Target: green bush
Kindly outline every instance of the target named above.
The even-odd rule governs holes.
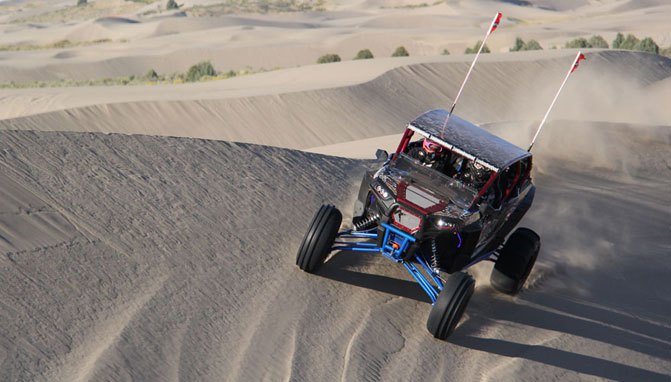
[[[541,50],[543,49],[541,45],[537,41],[532,39],[525,43],[521,38],[517,37],[514,46],[509,50],[512,52],[518,51],[535,50]]]
[[[514,45],[509,50],[510,52],[514,52],[524,50],[525,43],[524,42],[520,37],[516,37],[516,39]]]
[[[464,53],[467,54],[473,54],[477,53],[482,43],[483,42],[479,40],[471,49],[471,47],[467,47]],[[491,52],[486,43],[482,49],[482,53],[491,53]]]
[[[512,52],[518,51],[537,50],[541,50],[543,49],[541,45],[537,41],[532,39],[525,43],[521,38],[517,37],[515,41],[515,43],[513,47],[509,49]]]
[[[77,2],[77,6],[83,6],[87,5],[87,0],[78,0]]]
[[[646,37],[637,44],[634,50],[659,54],[659,46],[655,43],[653,39],[649,37]]]
[[[581,37],[582,38],[577,38],[571,41],[566,42],[565,47],[566,48],[576,49],[583,48],[588,48],[590,47],[588,42],[586,39]]]
[[[168,0],[166,5],[166,9],[170,10],[179,9],[180,6],[177,4],[175,0]]]
[[[619,49],[632,50],[634,50],[636,47],[640,42],[640,40],[632,34],[628,34],[622,42],[619,47]]]
[[[373,59],[374,57],[372,53],[369,49],[362,49],[364,50],[360,50],[354,58],[354,60],[367,59]]]
[[[450,55],[450,53],[448,49],[443,49],[442,53],[440,54],[445,55]]]
[[[338,62],[342,61],[341,60],[341,58],[336,54],[325,54],[318,58],[317,63],[320,64]]]
[[[394,52],[393,51],[392,57],[406,57],[410,55],[404,46],[398,46]]]
[[[645,37],[643,40],[639,40],[634,34],[628,34],[625,38],[622,33],[618,33],[615,38],[612,45],[613,49],[633,50],[653,53],[660,54],[660,50],[659,47],[653,39],[649,37]]]
[[[610,47],[609,46],[605,39],[602,36],[598,35],[593,35],[588,41],[589,46],[593,48],[602,48],[606,49]]]
[[[571,48],[575,49],[580,48],[609,48],[608,44],[602,36],[598,35],[594,35],[588,40],[582,37],[566,42],[565,48]],[[617,43],[618,47],[622,42],[623,38],[620,33],[613,43],[614,49]]]
[[[204,76],[216,76],[216,71],[210,61],[204,61],[194,65],[190,67],[185,76],[185,81],[190,82],[195,82],[200,80]]]
[[[145,75],[144,77],[148,80],[153,81],[155,81],[159,79],[159,77],[157,73],[154,69],[150,69]]]
[[[541,47],[540,43],[535,40],[532,39],[532,40],[527,41],[525,45],[524,50],[530,50],[528,51],[535,50],[543,50],[542,45]]]

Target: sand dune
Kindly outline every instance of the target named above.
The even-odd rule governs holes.
[[[295,254],[313,212],[323,203],[334,203],[350,219],[355,190],[377,147],[393,150],[406,122],[427,109],[449,106],[470,63],[470,55],[436,56],[446,46],[455,54],[481,37],[494,7],[507,15],[490,45],[496,53],[482,56],[455,112],[524,148],[576,53],[568,49],[504,54],[516,36],[539,39],[546,48],[578,35],[601,33],[609,40],[617,31],[651,35],[666,45],[669,5],[660,0],[462,1],[409,9],[407,0],[344,0],[323,13],[236,15],[208,18],[173,17],[171,13],[141,15],[151,7],[111,0],[98,3],[95,17],[81,22],[0,25],[0,44],[47,44],[59,39],[111,38],[115,42],[64,49],[0,53],[0,81],[98,77],[144,73],[150,66],[165,71],[183,71],[196,60],[212,59],[219,69],[240,67],[304,66],[219,81],[181,85],[0,90],[0,381],[196,380],[376,381],[381,380],[461,381],[594,380],[667,381],[671,379],[670,281],[671,173],[671,111],[664,103],[671,95],[671,59],[634,52],[591,50],[568,84],[534,150],[535,203],[521,224],[541,233],[543,244],[538,262],[523,292],[515,298],[499,295],[488,284],[491,263],[470,268],[478,286],[463,321],[448,343],[434,340],[424,329],[430,303],[402,268],[382,258],[346,252],[334,254],[316,277],[294,267]],[[374,50],[377,59],[305,66],[327,51],[349,57],[366,46]],[[38,2],[22,16],[43,15],[72,3]],[[15,20],[19,1],[0,7],[0,21]],[[413,53],[407,58],[380,58],[402,43]],[[113,15],[101,8],[118,6],[136,10]],[[185,6],[215,2],[194,0]]]
[[[314,64],[319,56],[326,53],[338,53],[345,61],[353,58],[360,49],[371,49],[377,58],[389,57],[396,47],[403,45],[415,56],[439,55],[447,47],[453,54],[460,53],[480,39],[495,10],[501,10],[506,16],[496,37],[488,43],[494,52],[507,52],[517,37],[538,40],[546,50],[554,46],[562,47],[566,41],[578,37],[600,34],[610,41],[620,32],[653,37],[662,47],[671,45],[667,31],[669,4],[663,1],[632,1],[611,0],[596,2],[562,2],[563,6],[553,5],[560,10],[548,9],[548,2],[528,2],[537,6],[519,6],[509,2],[481,1],[458,1],[410,9],[401,7],[412,2],[377,2],[345,1],[331,5],[327,12],[317,12],[259,15],[224,15],[212,18],[176,17],[167,12],[151,16],[141,16],[150,6],[110,16],[140,21],[136,23],[104,22],[90,20],[59,24],[33,23],[40,28],[12,24],[0,25],[0,44],[34,43],[47,44],[60,40],[91,41],[98,39],[112,39],[114,43],[74,49],[77,53],[66,61],[53,57],[55,53],[48,51],[2,55],[0,62],[0,82],[43,80],[53,80],[61,78],[86,79],[145,74],[151,67],[161,73],[183,72],[198,61],[210,59],[219,70],[266,69]],[[117,0],[118,4],[130,3]],[[196,1],[187,5],[203,3]]]
[[[588,167],[572,171],[569,162],[554,158],[555,169],[538,174],[539,197],[524,224],[535,227],[544,237],[543,256],[526,292],[514,299],[497,295],[486,284],[487,269],[475,269],[479,285],[465,321],[448,344],[431,339],[423,329],[429,305],[419,288],[395,265],[381,259],[346,253],[333,256],[319,278],[303,274],[293,266],[293,256],[311,213],[321,202],[334,202],[348,213],[355,184],[366,163],[268,147],[180,138],[16,131],[1,132],[3,191],[14,194],[7,185],[14,184],[36,197],[3,206],[3,215],[13,216],[19,210],[44,206],[68,226],[69,235],[27,248],[8,247],[1,272],[4,284],[3,346],[6,350],[2,379],[98,380],[103,379],[232,379],[364,380],[418,378],[424,380],[502,379],[517,380],[557,374],[569,379],[598,378],[662,381],[671,375],[671,363],[664,353],[671,343],[671,329],[666,319],[671,285],[665,281],[670,266],[663,259],[669,248],[665,233],[669,223],[668,174],[628,181],[617,169],[608,177]],[[582,125],[596,137],[607,135],[606,130]],[[11,340],[28,335],[35,340],[24,343]],[[643,152],[642,144],[632,143],[630,148]]]
[[[364,83],[347,87],[228,99],[206,99],[227,93],[225,88],[218,92],[209,84],[203,99],[187,100],[170,100],[101,104],[0,121],[0,129],[12,129],[116,132],[195,137],[256,143],[291,148],[311,148],[401,132],[405,123],[428,108],[445,106],[457,91],[460,79],[469,65],[462,59],[457,62],[413,65],[392,70]],[[669,110],[656,108],[656,99],[646,95],[646,88],[671,76],[671,60],[648,54],[603,51],[587,54],[590,65],[576,75],[576,80],[570,84],[554,115],[561,119],[569,115],[570,119],[658,124],[671,120]],[[540,59],[538,53],[511,55],[496,55],[483,61],[464,95],[464,102],[459,104],[458,113],[478,123],[537,120],[541,118],[565,72],[566,62],[570,62],[573,54],[565,52],[554,58]],[[37,103],[61,105],[58,90]],[[198,97],[200,86],[192,86],[181,98]],[[102,93],[99,98],[91,95],[88,102],[116,96]],[[377,63],[371,61],[368,73],[374,75]],[[638,68],[638,72],[624,76],[632,66]],[[156,89],[156,97],[166,94],[164,89]],[[283,73],[266,73],[271,77],[281,77]],[[143,91],[137,96],[152,94],[152,90]],[[526,122],[520,128],[526,131],[531,125]],[[351,67],[364,66],[369,63],[353,63]],[[244,78],[235,85],[245,87]],[[259,80],[251,77],[249,82]]]

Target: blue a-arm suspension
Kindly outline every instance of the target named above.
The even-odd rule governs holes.
[[[383,222],[381,225],[384,229],[381,245],[372,242],[352,241],[341,241],[344,239],[354,240],[358,239],[371,240],[379,240],[378,228],[360,232],[351,230],[338,233],[337,238],[341,240],[336,241],[332,249],[337,250],[364,252],[379,252],[384,256],[396,262],[403,264],[410,274],[418,283],[427,294],[434,304],[437,298],[444,285],[437,272],[432,269],[420,255],[414,253],[410,260],[404,260],[405,255],[409,248],[416,240],[413,236],[393,226]],[[415,261],[424,269],[424,273],[415,265]]]

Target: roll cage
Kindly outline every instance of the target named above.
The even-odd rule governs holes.
[[[462,157],[491,171],[491,175],[472,200],[469,209],[479,202],[491,188],[495,190],[493,203],[495,207],[512,195],[514,191],[530,179],[532,160],[531,153],[516,146],[457,116],[450,116],[448,120],[449,113],[442,109],[434,109],[419,116],[408,125],[391,160],[396,160],[400,154],[406,152],[411,139],[415,133],[436,143],[450,151]]]

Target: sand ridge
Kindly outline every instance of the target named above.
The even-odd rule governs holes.
[[[320,81],[295,80],[290,86],[282,72],[267,73],[258,78],[250,77],[224,81],[238,81],[218,90],[213,83],[188,85],[176,101],[173,89],[182,89],[176,85],[147,90],[130,88],[129,97],[148,97],[153,100],[119,102],[125,89],[95,89],[87,94],[85,90],[55,90],[19,92],[25,94],[4,98],[10,113],[38,113],[0,121],[0,129],[58,130],[136,133],[219,139],[305,149],[400,133],[407,122],[428,108],[444,107],[454,95],[469,64],[463,59],[452,58],[447,62],[412,64],[385,71],[388,65],[398,65],[390,59],[379,64],[375,61],[346,63],[345,68],[317,66],[306,68],[307,78],[325,78],[325,88],[334,83],[329,73],[352,85],[317,90]],[[665,94],[664,82],[671,74],[671,60],[654,55],[628,52],[595,51],[587,54],[589,64],[575,75],[576,80],[569,84],[552,117],[562,119],[659,124],[664,124],[671,119],[669,111],[655,106],[660,93]],[[533,123],[542,117],[572,56],[572,52],[553,52],[553,57],[541,57],[541,53],[531,52],[512,55],[490,55],[480,64],[458,107],[457,113],[479,124],[517,122],[519,135],[508,139],[522,146],[528,141]],[[234,95],[263,92],[262,83],[275,83],[278,94],[240,96]],[[34,93],[42,94],[35,99],[38,108],[21,109],[9,107],[23,103]],[[75,105],[83,102],[96,103],[91,106],[76,107],[49,112],[49,107]],[[632,66],[641,70],[638,76],[626,76]],[[348,69],[368,68],[349,76]],[[299,75],[300,69],[291,69],[287,76]],[[40,107],[48,111],[39,114]],[[649,86],[657,90],[649,93]]]

